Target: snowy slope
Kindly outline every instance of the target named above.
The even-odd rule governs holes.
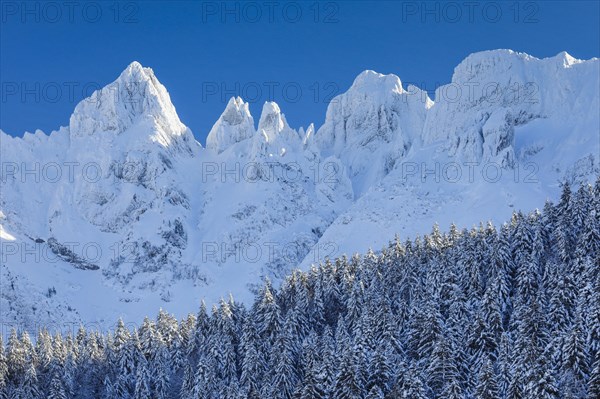
[[[16,139],[0,131],[3,185],[0,194],[0,236],[2,252],[0,307],[3,322],[46,323],[58,320],[110,323],[120,316],[134,322],[162,307],[179,315],[193,311],[202,297],[211,303],[230,292],[244,301],[253,285],[265,276],[278,281],[289,269],[323,261],[326,257],[380,248],[397,234],[405,237],[429,232],[433,223],[470,227],[482,220],[505,221],[513,210],[542,207],[546,199],[556,199],[560,180],[586,181],[600,172],[599,59],[577,60],[565,53],[544,60],[504,49],[472,54],[455,68],[451,83],[438,89],[434,101],[415,86],[403,87],[399,77],[366,71],[359,75],[347,92],[332,100],[321,128],[292,129],[278,104],[265,102],[257,127],[246,103],[240,98],[232,98],[210,132],[204,149],[180,120],[168,94],[151,70],[134,61],[115,81],[77,105],[68,125],[49,135],[39,131]]]
[[[414,146],[396,163],[394,170],[374,185],[328,228],[321,240],[335,239],[339,246],[337,254],[363,252],[370,248],[381,249],[395,233],[405,237],[429,233],[434,222],[445,228],[452,223],[469,228],[481,221],[491,220],[497,223],[508,219],[514,210],[541,208],[546,200],[558,198],[560,181],[582,182],[599,173],[600,147],[599,60],[595,58],[587,61],[576,60],[564,52],[545,60],[507,50],[495,50],[470,55],[455,69],[451,83],[437,89],[434,104],[428,109],[423,129],[418,135],[422,145]]]

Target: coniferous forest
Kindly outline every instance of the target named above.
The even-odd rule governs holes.
[[[179,321],[162,310],[155,319],[147,319],[136,329],[128,329],[121,321],[109,335],[81,328],[74,336],[38,331],[36,338],[15,330],[0,348],[0,399],[132,398],[139,399],[157,398],[208,399],[235,398],[366,399],[387,398],[428,399],[433,398],[520,399],[600,399],[600,179],[594,184],[572,189],[565,183],[560,200],[530,214],[514,213],[512,219],[501,226],[485,225],[463,232],[452,226],[443,234],[436,225],[429,235],[404,242],[397,239],[380,252],[329,261],[306,272],[293,272],[277,290],[267,281],[249,307],[229,299],[208,311],[203,305],[196,314]]]

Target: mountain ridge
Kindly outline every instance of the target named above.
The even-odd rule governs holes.
[[[558,195],[558,181],[587,182],[600,172],[598,133],[598,59],[575,60],[566,53],[542,59],[504,49],[473,54],[456,67],[451,83],[437,89],[434,101],[416,86],[403,87],[399,77],[367,70],[357,76],[349,90],[331,100],[323,126],[296,130],[289,126],[279,105],[266,101],[257,126],[243,98],[231,98],[202,146],[180,120],[168,94],[151,70],[133,61],[116,80],[76,106],[69,125],[47,135],[39,131],[15,139],[0,131],[3,172],[0,199],[3,255],[1,272],[5,282],[0,300],[3,308],[17,301],[42,303],[32,316],[8,311],[4,319],[26,323],[40,319],[39,312],[54,310],[67,320],[114,320],[118,314],[126,319],[168,305],[185,314],[198,296],[213,302],[227,290],[244,300],[262,278],[280,279],[293,267],[307,268],[330,257],[382,247],[396,232],[408,237],[424,233],[435,222],[466,227],[481,220],[505,220],[515,207],[532,210]],[[84,259],[99,267],[98,271],[72,270],[75,265],[63,260],[34,259],[28,252],[64,253],[71,243],[79,244],[73,251],[81,258],[94,248],[100,249],[99,259]],[[100,305],[84,299],[87,294],[113,298]],[[59,287],[50,299],[43,295],[53,284]],[[72,313],[66,303],[79,303]],[[50,174],[57,169],[61,175],[57,180]],[[29,290],[37,299],[24,298]]]

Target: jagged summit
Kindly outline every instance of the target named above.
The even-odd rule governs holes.
[[[420,136],[426,116],[426,112],[431,106],[431,101],[425,92],[411,85],[410,91],[405,91],[398,76],[392,74],[384,75],[371,70],[367,70],[358,75],[353,84],[346,92],[335,97],[328,106],[324,125],[320,127],[315,136],[315,141],[323,153],[338,157],[349,167],[351,179],[356,193],[362,193],[374,182],[386,175],[397,160],[403,156],[411,146],[414,138]]]
[[[147,67],[143,67],[139,61],[133,60],[127,67],[123,72],[121,75],[123,75],[127,73],[132,74],[136,74],[143,73],[145,72],[153,75],[153,73],[152,69]]]
[[[528,60],[532,60],[536,58],[526,54],[507,49],[498,49],[494,50],[484,51],[471,54],[468,56],[455,67],[452,77],[452,82],[458,83],[472,80],[485,75],[488,71],[492,70],[496,72],[503,73],[512,69],[514,64],[521,63]]]
[[[370,96],[377,95],[385,95],[391,93],[395,93],[400,94],[404,93],[401,81],[399,77],[393,74],[386,75],[370,70],[365,70],[356,77],[349,91],[350,92],[354,92],[366,94]]]
[[[570,66],[584,62],[584,61],[576,58],[572,56],[568,53],[566,51],[562,51],[555,56],[553,58],[557,60],[559,64],[560,65],[566,68],[570,67]]]
[[[126,82],[133,82],[150,81],[155,77],[154,73],[152,69],[148,67],[144,67],[137,61],[133,61],[125,68],[116,81],[123,83]]]
[[[144,68],[139,62],[134,61],[122,72],[116,80],[103,88],[94,92],[91,96],[81,101],[76,107],[70,119],[69,128],[73,138],[100,135],[103,140],[108,140],[127,131],[137,139],[146,139],[171,149],[191,152],[195,144],[190,131],[180,120],[172,103],[169,94],[164,86],[159,82],[151,68]]]
[[[266,138],[267,142],[271,143],[275,141],[277,138],[282,137],[290,138],[290,136],[296,136],[296,132],[291,129],[288,124],[285,117],[277,103],[266,101],[263,106],[261,115],[258,126],[258,131],[262,133]]]
[[[217,121],[213,126],[207,137],[206,146],[209,149],[214,150],[220,153],[234,144],[243,140],[250,138],[255,134],[253,117],[250,112],[248,103],[244,102],[242,98],[238,96],[230,99],[225,109]]]
[[[495,77],[502,74],[513,74],[518,76],[518,71],[514,68],[522,68],[526,63],[531,62],[534,64],[552,66],[556,65],[562,68],[568,68],[576,64],[587,62],[575,58],[565,51],[563,51],[554,56],[541,59],[522,52],[517,52],[507,49],[498,49],[473,53],[466,57],[454,70],[452,81],[457,83],[464,82],[484,76]]]

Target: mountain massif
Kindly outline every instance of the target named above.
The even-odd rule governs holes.
[[[471,54],[455,68],[450,84],[437,88],[434,99],[414,85],[404,86],[397,76],[363,71],[348,90],[331,101],[322,127],[291,128],[277,103],[265,102],[257,125],[246,102],[239,97],[231,99],[202,146],[179,118],[167,92],[151,70],[134,61],[116,80],[77,105],[67,125],[47,135],[39,131],[16,138],[1,131],[2,187],[0,194],[0,238],[2,246],[0,304],[4,326],[13,323],[29,327],[81,322],[103,326],[119,318],[139,323],[141,315],[152,314],[162,307],[180,316],[195,309],[202,298],[212,303],[231,292],[237,300],[249,301],[266,277],[275,284],[296,267],[306,270],[328,258],[385,247],[395,235],[413,238],[430,232],[432,224],[468,228],[486,219],[497,223],[508,219],[514,210],[542,208],[547,199],[557,199],[564,181],[576,186],[593,180],[600,171],[600,74],[598,58],[580,61],[564,52],[544,60],[505,49]]]

